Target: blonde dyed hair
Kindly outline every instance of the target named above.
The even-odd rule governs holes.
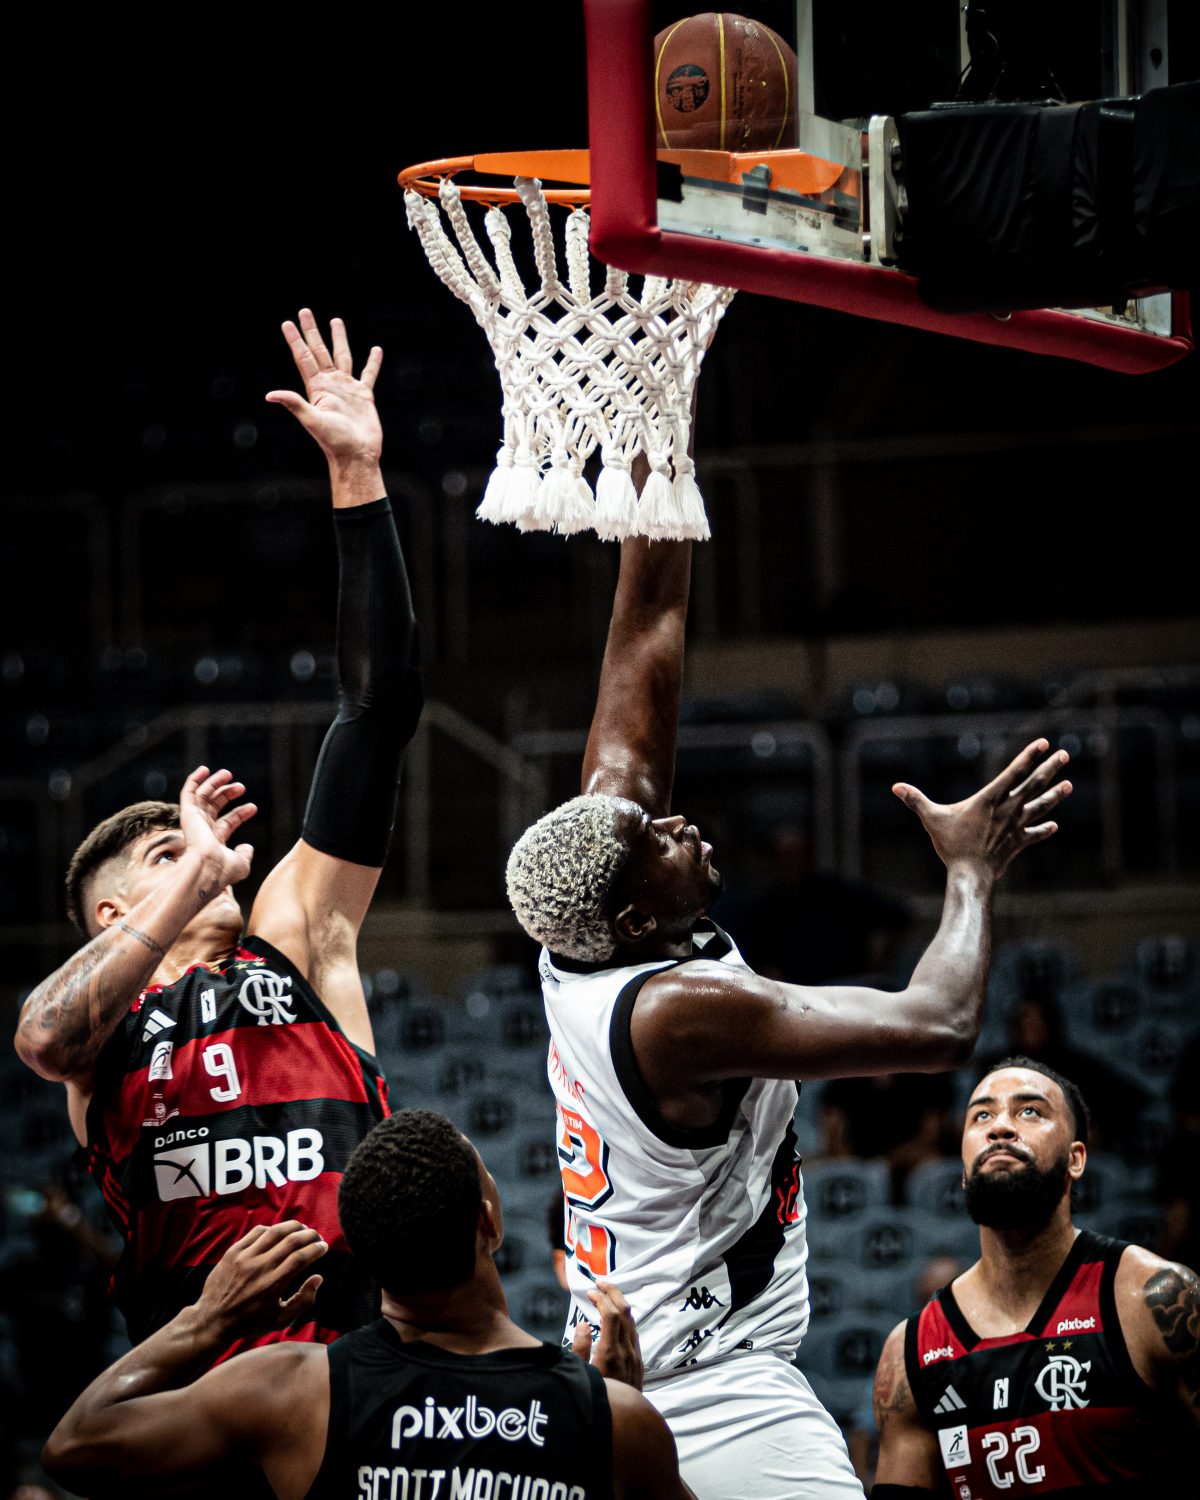
[[[553,952],[583,962],[602,962],[616,950],[609,903],[610,892],[628,857],[630,847],[617,831],[618,817],[629,810],[631,804],[607,794],[583,794],[561,805],[529,827],[510,852],[506,873],[509,901],[524,931]]]

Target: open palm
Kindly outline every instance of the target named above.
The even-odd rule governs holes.
[[[365,461],[378,464],[382,448],[382,432],[374,397],[374,385],[382,360],[382,349],[373,346],[358,378],[354,376],[352,357],[342,319],[331,319],[332,354],[324,342],[310,308],[299,312],[299,326],[289,320],[281,326],[306,390],[304,398],[292,391],[274,390],[265,399],[288,409],[312,435],[331,462]]]

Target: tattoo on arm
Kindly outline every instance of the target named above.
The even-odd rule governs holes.
[[[1200,1409],[1200,1282],[1193,1273],[1183,1268],[1167,1267],[1150,1278],[1143,1287],[1144,1300],[1156,1323],[1168,1354],[1178,1363],[1181,1392],[1188,1404]]]
[[[143,945],[158,957],[164,956],[165,951],[161,945],[151,937],[137,929],[124,920],[118,923],[119,929],[131,936]]]
[[[905,1368],[903,1349],[885,1355],[878,1369],[874,1392],[874,1405],[876,1425],[881,1434],[891,1418],[909,1413],[913,1406],[913,1399]]]

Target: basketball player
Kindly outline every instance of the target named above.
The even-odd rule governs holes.
[[[384,1287],[383,1317],[330,1346],[290,1344],[252,1351],[201,1374],[232,1337],[308,1315],[327,1248],[316,1232],[293,1221],[254,1228],[223,1256],[195,1304],[93,1382],[59,1424],[43,1455],[48,1470],[77,1492],[211,1471],[235,1455],[261,1466],[278,1500],[609,1500],[684,1500],[669,1428],[635,1388],[640,1375],[636,1331],[619,1290],[609,1286],[592,1294],[604,1332],[589,1364],[587,1338],[577,1340],[577,1354],[541,1342],[511,1322],[493,1257],[503,1238],[503,1220],[496,1186],[471,1144],[442,1116],[406,1109],[378,1125],[351,1155],[338,1198],[346,1237]]]
[[[806,988],[755,976],[728,936],[704,918],[720,884],[710,847],[684,817],[670,813],[690,565],[689,544],[625,542],[580,796],[540,819],[516,844],[507,867],[510,898],[524,929],[544,945],[539,966],[551,1034],[549,1070],[558,1105],[573,1324],[590,1315],[586,1294],[598,1277],[619,1279],[638,1322],[647,1369],[646,1393],[673,1427],[685,1479],[705,1500],[792,1500],[798,1496],[862,1495],[838,1430],[791,1361],[808,1321],[804,1203],[792,1121],[799,1079],[952,1068],[966,1060],[978,1030],[988,965],[992,891],[1010,860],[1057,829],[1047,816],[1071,788],[1054,780],[1067,755],[1035,740],[990,785],[962,803],[942,807],[906,784],[894,790],[922,821],[947,869],[946,903],[938,933],[900,995],[859,988]]]
[[[1194,1486],[1200,1454],[1200,1283],[1191,1271],[1133,1245],[1074,1228],[1070,1190],[1087,1169],[1088,1113],[1079,1089],[1051,1067],[1015,1056],[984,1077],[972,1094],[963,1133],[964,1188],[968,1210],[980,1227],[980,1259],[889,1335],[875,1379],[875,1414],[881,1442],[874,1500],[900,1500],[946,1493],[978,1500],[1052,1495],[1182,1495]],[[1186,1448],[1183,1486],[1171,1479]]]
[[[310,431],[328,458],[339,561],[338,646],[340,705],[316,768],[300,840],[263,881],[243,940],[242,915],[231,889],[251,871],[252,847],[236,837],[255,809],[228,770],[196,769],[184,784],[179,803],[141,802],[100,823],[77,850],[67,875],[68,910],[90,941],[33,992],[22,1009],[15,1046],[26,1063],[45,1078],[65,1083],[71,1122],[126,1246],[115,1277],[115,1294],[136,1343],[196,1299],[211,1268],[249,1226],[302,1216],[330,1245],[322,1289],[303,1324],[263,1336],[329,1339],[373,1316],[374,1298],[363,1272],[352,1266],[336,1218],[336,1182],[353,1147],[387,1110],[356,958],[356,938],[376,886],[388,846],[402,752],[416,725],[421,706],[416,627],[405,568],[380,471],[381,431],[372,393],[383,351],[373,348],[358,379],[341,320],[332,323],[332,354],[307,308],[283,328],[307,393],[271,392]]]

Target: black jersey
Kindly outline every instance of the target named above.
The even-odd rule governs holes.
[[[1180,1436],[1160,1401],[1137,1375],[1126,1348],[1117,1313],[1114,1284],[1125,1243],[1082,1230],[1025,1331],[981,1340],[968,1324],[948,1286],[907,1323],[905,1355],[908,1380],[923,1420],[936,1433],[953,1500],[1016,1500],[1020,1497],[1063,1495],[1078,1500],[1093,1493],[1151,1498],[1175,1457]]]
[[[612,1429],[606,1388],[599,1372],[569,1352],[549,1344],[472,1356],[457,1355],[422,1341],[404,1342],[385,1318],[336,1341],[329,1349],[330,1413],[325,1456],[307,1500],[572,1500],[612,1500]]]
[[[267,942],[251,935],[220,970],[197,963],[170,987],[152,987],[140,995],[101,1053],[87,1123],[89,1165],[125,1245],[113,1286],[134,1342],[146,1337],[197,1298],[211,1267],[252,1225],[294,1218],[320,1231],[331,1248],[322,1263],[323,1282],[310,1321],[285,1333],[238,1341],[226,1352],[282,1338],[328,1341],[376,1316],[379,1303],[369,1278],[351,1259],[337,1216],[337,1191],[347,1158],[387,1109],[385,1084],[374,1059],[354,1046],[295,966]]]

